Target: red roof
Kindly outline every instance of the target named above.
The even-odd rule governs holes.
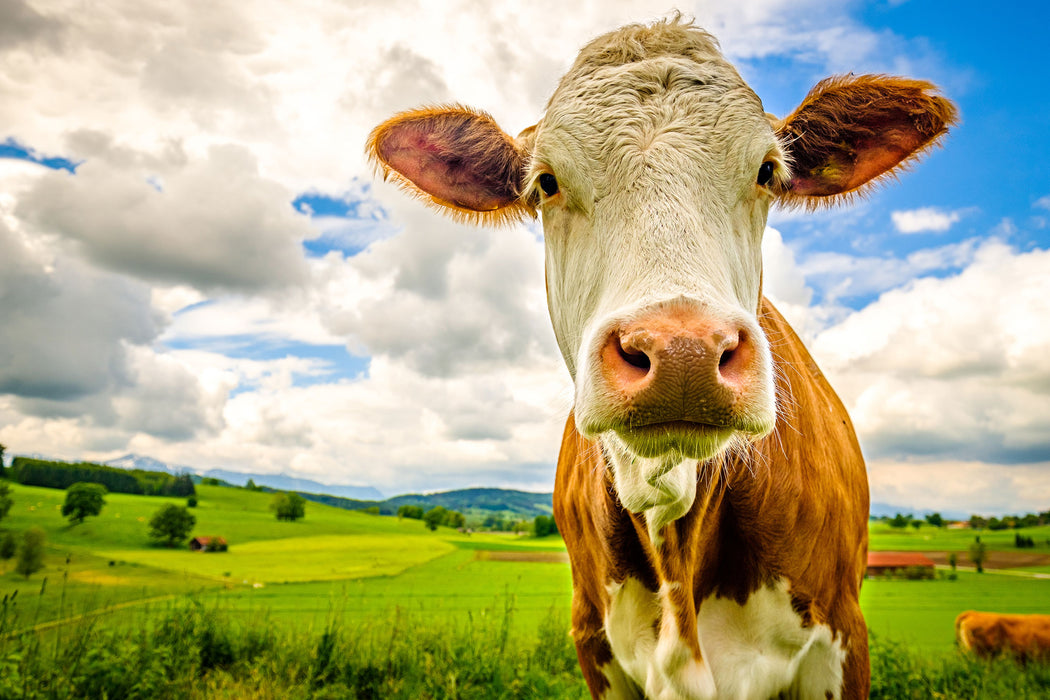
[[[881,568],[902,568],[911,566],[930,567],[934,566],[935,562],[923,554],[916,552],[868,552],[867,566]]]
[[[201,545],[206,546],[213,543],[216,544],[227,544],[226,540],[223,537],[199,536],[194,538],[190,541],[194,541]]]

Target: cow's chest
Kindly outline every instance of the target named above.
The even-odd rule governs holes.
[[[604,625],[614,658],[602,669],[610,683],[605,699],[646,697],[655,700],[763,700],[776,697],[825,700],[841,696],[845,651],[826,625],[806,625],[793,608],[787,580],[781,580],[777,585],[757,590],[741,605],[727,598],[711,597],[702,601],[697,612],[695,633],[699,641],[700,659],[693,650],[697,646],[686,637],[693,631],[680,629],[668,585],[656,592],[646,589],[637,579],[629,578],[622,583],[609,585],[610,598]]]

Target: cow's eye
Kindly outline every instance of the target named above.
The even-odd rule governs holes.
[[[538,182],[542,190],[547,197],[551,197],[557,194],[559,190],[558,182],[554,175],[550,173],[543,173],[538,177]]]
[[[757,184],[764,187],[768,185],[772,180],[775,168],[775,164],[771,161],[764,161],[760,167],[757,178]]]

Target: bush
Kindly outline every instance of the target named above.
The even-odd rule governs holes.
[[[153,539],[158,540],[170,547],[174,547],[178,542],[187,538],[195,525],[196,520],[186,507],[167,504],[153,514],[149,524],[149,536]]]
[[[305,516],[305,499],[297,493],[291,493],[278,493],[274,495],[270,508],[275,512],[278,520],[294,521]]]
[[[46,541],[46,533],[41,528],[33,526],[24,532],[21,545],[19,548],[15,571],[28,579],[30,575],[42,569],[44,560],[44,549]]]

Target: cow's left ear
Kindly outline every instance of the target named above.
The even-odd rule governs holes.
[[[454,105],[414,110],[396,115],[375,128],[368,139],[366,150],[369,158],[386,179],[393,179],[410,193],[457,219],[476,224],[496,224],[507,223],[534,215],[534,209],[521,194],[521,181],[528,162],[531,131],[516,140],[504,133],[488,113]]]
[[[937,94],[937,87],[927,82],[875,75],[851,76],[828,78],[817,85],[791,115],[773,124],[781,143],[790,157],[792,177],[777,188],[782,203],[813,208],[834,203],[844,196],[862,194],[884,176],[894,173],[931,148],[957,119],[957,110],[951,102]]]

